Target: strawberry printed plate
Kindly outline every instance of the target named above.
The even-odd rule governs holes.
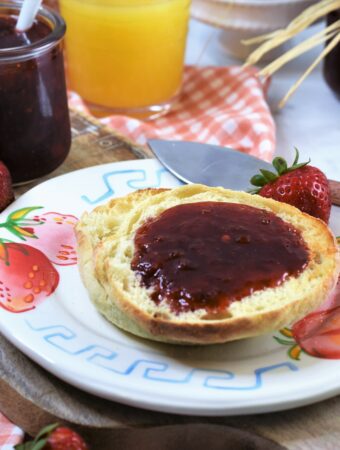
[[[232,415],[276,411],[316,402],[340,393],[340,288],[320,309],[297,323],[290,329],[286,328],[264,336],[221,345],[202,347],[182,347],[157,343],[137,338],[120,330],[105,320],[93,306],[81,281],[78,270],[74,226],[83,211],[88,211],[112,198],[146,187],[175,187],[180,183],[155,160],[140,160],[108,164],[81,170],[44,182],[23,195],[0,215],[0,320],[2,333],[19,349],[54,375],[75,386],[96,395],[130,405],[166,412],[202,415]],[[330,225],[334,233],[340,235],[340,208],[333,208]]]

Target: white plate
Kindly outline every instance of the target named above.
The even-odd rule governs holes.
[[[96,395],[130,405],[166,412],[201,415],[230,415],[276,411],[311,403],[340,393],[340,361],[314,358],[302,353],[300,361],[291,360],[287,353],[287,347],[279,344],[272,335],[204,348],[182,347],[159,344],[136,338],[117,329],[100,316],[90,301],[80,279],[76,265],[55,265],[60,275],[60,282],[55,292],[30,311],[15,314],[0,307],[0,321],[2,333],[18,348],[35,361],[53,374],[75,386]],[[47,223],[34,227],[39,239],[27,238],[25,243],[44,251],[53,260],[53,250],[46,245],[54,245],[61,235],[59,231],[65,229],[66,236],[71,227],[68,223],[74,220],[67,215],[80,216],[85,210],[89,210],[115,196],[120,196],[136,189],[153,186],[172,187],[180,184],[154,160],[139,160],[109,164],[82,170],[53,179],[39,185],[21,197],[0,215],[1,224],[5,222],[9,214],[21,208],[43,206],[41,210],[31,211],[26,215],[24,228],[29,232],[32,227],[27,220],[36,214],[47,219]],[[340,218],[339,209],[333,209],[332,226],[335,231],[340,232]],[[2,226],[0,230],[0,238],[24,243]]]

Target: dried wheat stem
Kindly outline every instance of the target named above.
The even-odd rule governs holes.
[[[340,8],[340,0],[324,0],[308,8],[296,18],[284,29],[278,30],[269,34],[252,39],[243,41],[246,45],[266,41],[251,53],[247,59],[245,65],[255,65],[266,53],[282,44],[296,35],[317,20],[332,11]]]
[[[295,58],[326,41],[338,34],[340,30],[340,19],[313,36],[307,39],[285,53],[281,56],[265,67],[260,71],[260,75],[268,76],[271,75],[278,70],[284,65],[290,61]]]
[[[285,105],[287,101],[290,97],[307,77],[321,61],[324,57],[332,51],[340,42],[340,33],[335,36],[311,65],[304,73],[296,83],[290,88],[288,92],[282,100],[280,101],[279,106],[281,108]]]
[[[280,29],[266,34],[242,41],[242,43],[246,45],[250,45],[272,39],[283,34],[293,30],[297,33],[301,31],[313,23],[320,18],[323,17],[330,12],[339,8],[340,8],[340,0],[324,0],[314,5],[311,6],[305,10],[298,16],[293,20],[290,23],[285,29]]]

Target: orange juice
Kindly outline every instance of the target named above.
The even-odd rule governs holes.
[[[68,60],[68,75],[70,86],[96,109],[131,112],[146,110],[155,111],[170,102],[179,90],[181,83],[190,4],[190,0],[61,0],[61,12],[67,24],[66,49]]]

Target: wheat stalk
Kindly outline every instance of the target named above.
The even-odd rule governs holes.
[[[325,48],[312,64],[309,67],[294,85],[290,88],[288,92],[282,100],[280,101],[279,106],[281,108],[285,105],[287,101],[290,97],[297,89],[300,85],[314,69],[326,55],[332,51],[334,47],[340,43],[340,33],[338,33],[333,39]]]
[[[340,0],[323,0],[306,9],[298,16],[285,28],[260,36],[248,40],[242,41],[246,46],[257,43],[263,43],[250,54],[245,63],[246,66],[256,64],[265,54],[286,42],[308,27],[316,21],[331,12],[340,9]],[[313,36],[300,43],[263,68],[259,74],[266,76],[270,76],[291,60],[319,45],[325,42],[330,41],[321,53],[299,79],[291,88],[286,95],[281,101],[279,106],[282,107],[305,79],[320,62],[340,41],[340,20],[335,22]]]
[[[284,65],[296,57],[315,47],[328,40],[340,32],[340,19],[328,27],[309,38],[297,45],[293,48],[286,52],[281,56],[261,70],[260,73],[262,75],[267,76],[271,75],[279,69]]]

